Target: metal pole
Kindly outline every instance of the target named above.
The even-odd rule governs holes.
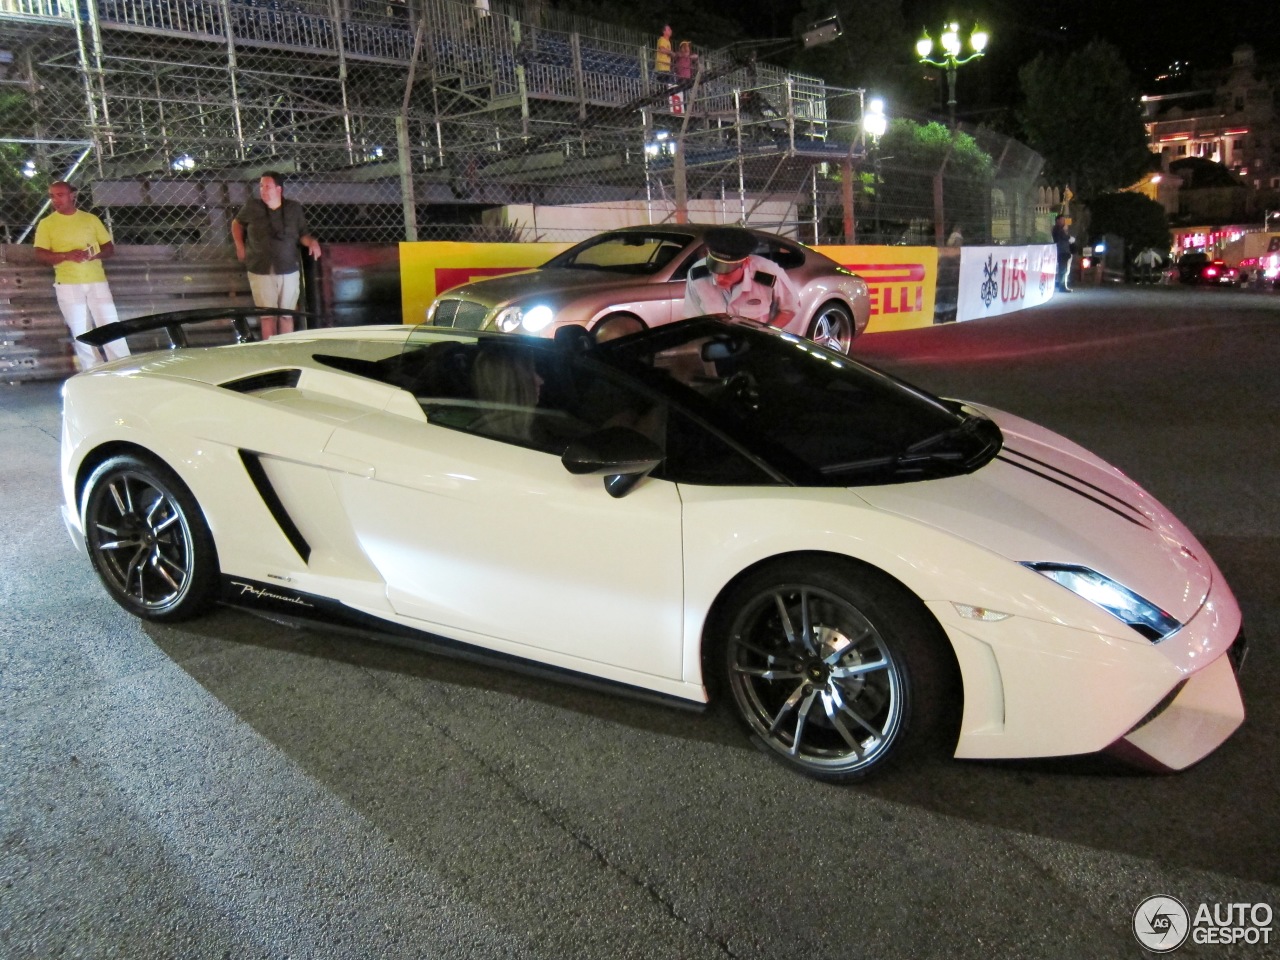
[[[330,10],[333,23],[336,50],[340,69],[338,74],[345,142],[349,165],[355,163],[354,145],[351,126],[351,118],[347,90],[347,82],[348,76],[340,0],[331,0]]]
[[[418,21],[400,114],[396,119],[398,161],[402,193],[402,206],[405,225],[405,240],[411,242],[417,241],[416,202],[409,131],[409,110],[418,59],[422,49],[424,34],[427,23],[424,18]]]
[[[815,163],[812,168],[812,179],[813,227],[814,245],[820,244],[819,229],[820,231],[818,180],[818,165]]]
[[[103,175],[102,154],[102,131],[99,121],[97,103],[94,94],[89,60],[84,41],[78,4],[73,7],[73,13],[80,66],[89,124],[92,135],[93,147],[96,157],[99,177]]]
[[[740,207],[741,211],[741,224],[745,226],[747,213],[745,191],[745,175],[742,148],[742,121],[740,101],[740,90],[734,88],[735,128],[736,132]]]
[[[949,58],[946,70],[948,85],[948,92],[949,96],[948,103],[950,118],[950,130],[955,131],[957,126],[956,113],[956,105],[955,88],[957,68],[954,60]]]
[[[855,221],[853,187],[853,167],[851,159],[847,156],[842,160],[841,177],[841,191],[843,218],[843,236],[846,244],[853,244],[855,240]]]
[[[652,174],[651,163],[648,146],[651,141],[651,128],[647,109],[640,109],[642,146],[641,153],[644,170],[645,181],[646,209],[647,222],[650,226],[654,223]]]
[[[881,232],[881,162],[878,142],[873,145],[874,156],[873,161],[874,211],[875,243],[883,243]]]
[[[94,67],[98,92],[101,104],[100,120],[102,125],[101,136],[107,138],[110,154],[114,156],[115,139],[111,124],[109,105],[105,84],[105,72],[103,66],[103,47],[96,3],[86,3],[93,53]],[[103,176],[101,153],[98,157],[98,175]],[[108,217],[108,227],[110,222]]]
[[[237,159],[245,160],[246,154],[237,79],[237,66],[235,52],[235,40],[232,16],[228,0],[221,0],[220,8],[222,13],[226,40],[227,60],[232,102],[234,135],[237,147],[236,152]]]
[[[787,112],[786,110],[789,147],[790,152],[794,154],[795,150],[795,124],[793,90],[793,83],[792,78],[788,76],[785,82],[785,88],[787,100]]]
[[[682,120],[680,130],[677,136],[673,161],[673,183],[675,198],[675,221],[680,224],[689,223],[688,206],[687,171],[685,153],[685,145],[693,104],[699,90],[703,69],[700,61],[692,86],[688,91],[683,90],[676,94],[685,98],[682,104]]]

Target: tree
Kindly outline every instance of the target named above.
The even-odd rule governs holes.
[[[1183,180],[1183,189],[1236,188],[1244,188],[1244,182],[1223,164],[1200,157],[1190,156],[1171,162],[1169,166],[1170,173],[1174,174]]]
[[[12,242],[25,226],[32,221],[40,209],[49,181],[47,175],[30,173],[26,167],[27,161],[32,159],[32,146],[21,143],[0,143],[0,242]],[[16,88],[0,89],[0,136],[9,139],[21,139],[32,137],[33,115],[29,98],[25,92]]]
[[[937,224],[939,216],[944,231],[959,223],[963,223],[970,240],[982,239],[989,230],[989,207],[994,168],[992,159],[969,134],[951,131],[945,124],[934,122],[923,124],[900,118],[891,121],[874,155],[881,158],[879,180],[879,211],[884,222],[897,224],[894,230],[902,231],[913,221]],[[943,210],[934,209],[936,178],[942,176]]]
[[[1097,195],[1090,204],[1090,231],[1093,236],[1112,235],[1123,238],[1130,256],[1148,247],[1167,252],[1173,242],[1164,208],[1157,202],[1139,193],[1124,191]]]
[[[1084,202],[1105,192],[1125,187],[1139,179],[1152,162],[1141,114],[1138,91],[1117,49],[1104,41],[1095,41],[1064,58],[1041,54],[1018,71],[1024,101],[1018,115],[1028,143],[1045,157],[1047,179],[1069,185]]]

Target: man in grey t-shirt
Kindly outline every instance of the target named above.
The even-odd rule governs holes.
[[[317,239],[310,234],[301,204],[283,197],[283,175],[271,171],[262,173],[259,182],[260,199],[249,199],[230,224],[238,259],[245,263],[255,305],[264,308],[296,309],[300,290],[299,244],[305,247],[316,261],[321,258],[321,248]],[[292,332],[293,317],[262,317],[261,322],[262,339],[267,339],[277,332]]]

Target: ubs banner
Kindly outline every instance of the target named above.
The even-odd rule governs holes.
[[[1023,246],[964,247],[961,252],[957,308],[957,320],[961,321],[985,318],[1015,311],[1044,303],[1053,296],[1057,261],[1056,249],[1052,244]]]

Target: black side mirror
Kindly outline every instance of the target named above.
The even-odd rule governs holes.
[[[643,434],[625,427],[611,425],[576,439],[569,444],[562,456],[562,462],[568,471],[576,475],[600,475],[605,477],[605,489],[615,498],[622,497],[662,462],[665,455],[659,446]]]

